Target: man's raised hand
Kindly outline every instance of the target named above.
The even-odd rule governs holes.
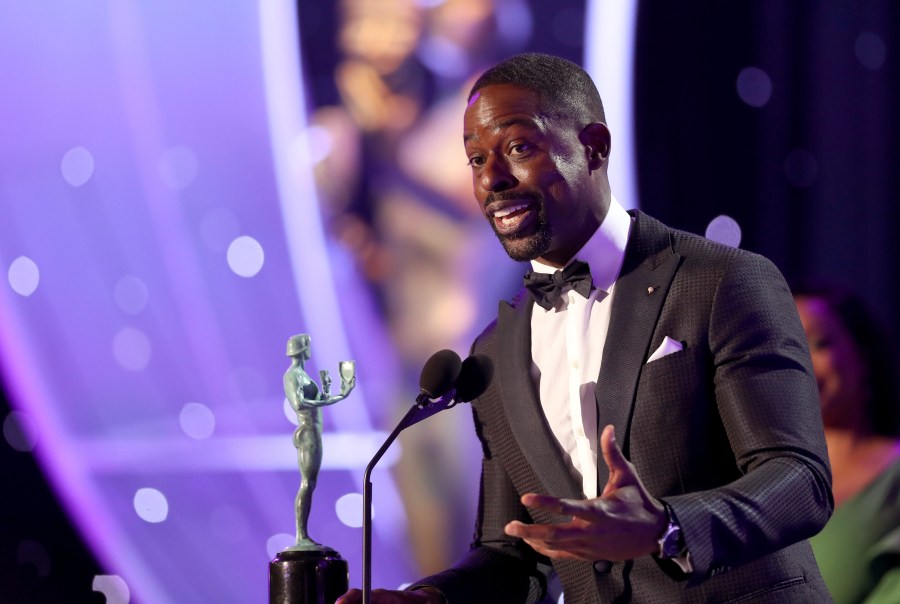
[[[522,504],[530,508],[539,508],[558,515],[571,516],[569,521],[559,524],[527,524],[514,520],[506,525],[506,534],[521,538],[538,552],[551,558],[618,561],[632,559],[658,551],[657,541],[666,529],[667,517],[663,504],[647,492],[633,466],[624,456],[616,443],[613,425],[607,425],[601,435],[601,452],[610,471],[609,478],[600,497],[587,500],[561,499],[544,495],[526,494],[521,497]]]

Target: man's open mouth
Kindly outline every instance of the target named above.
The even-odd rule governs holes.
[[[508,236],[514,235],[533,222],[537,215],[537,204],[533,201],[521,202],[506,206],[491,212],[495,228],[499,234]]]

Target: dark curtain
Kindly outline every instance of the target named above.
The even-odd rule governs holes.
[[[862,295],[896,338],[900,336],[895,310],[900,302],[900,247],[895,236],[900,220],[900,117],[900,67],[897,44],[900,27],[900,3],[889,0],[853,1],[765,0],[718,3],[687,3],[644,0],[639,8],[636,62],[636,132],[642,209],[674,226],[702,234],[712,218],[725,213],[738,221],[744,235],[740,246],[771,258],[790,280],[815,279],[849,287]],[[772,85],[766,104],[756,107],[744,102],[738,93],[738,76],[746,66],[763,70]]]

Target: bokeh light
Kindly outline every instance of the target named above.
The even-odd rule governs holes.
[[[64,180],[74,187],[80,187],[90,180],[94,171],[94,157],[86,148],[79,146],[71,149],[64,154],[61,163],[61,170]]]
[[[739,72],[736,85],[739,97],[748,105],[759,108],[765,106],[768,102],[772,94],[772,83],[767,73],[758,67],[746,67]]]
[[[860,63],[866,68],[874,71],[880,69],[885,60],[887,52],[886,46],[882,38],[878,34],[871,32],[863,32],[855,39],[854,50],[855,54]]]
[[[22,452],[28,452],[34,449],[38,441],[38,432],[34,420],[27,414],[17,411],[12,411],[6,417],[3,422],[3,434],[6,441],[13,449]]]
[[[265,259],[265,255],[262,246],[253,238],[249,236],[240,236],[230,243],[227,252],[227,261],[229,266],[234,273],[240,276],[247,278],[253,277],[259,273],[263,266]]]
[[[163,522],[168,518],[169,508],[167,497],[160,490],[153,488],[145,487],[137,490],[134,496],[133,502],[135,511],[141,519],[149,523],[159,523]]]
[[[148,301],[149,295],[148,289],[145,283],[137,277],[132,275],[126,275],[117,282],[114,291],[114,299],[118,307],[127,314],[134,315],[140,314],[144,309]]]
[[[212,410],[205,405],[196,402],[192,402],[185,405],[181,410],[179,417],[180,425],[185,434],[194,439],[202,440],[210,438],[215,430],[215,416]]]
[[[726,215],[721,215],[716,217],[708,224],[705,235],[709,239],[735,248],[739,247],[742,235],[741,229],[738,223],[732,218]]]
[[[122,329],[114,336],[112,346],[113,356],[121,367],[131,371],[140,371],[146,368],[152,355],[152,348],[149,338],[141,331],[135,328],[127,327]]]
[[[293,546],[296,542],[296,536],[285,533],[278,533],[269,538],[266,543],[266,550],[269,558],[272,559],[278,553],[289,547]]]
[[[25,256],[20,256],[11,263],[8,272],[8,281],[13,290],[18,294],[27,297],[33,294],[36,290],[40,282],[40,272],[36,262]]]
[[[105,604],[127,604],[131,601],[130,596],[130,591],[126,582],[119,575],[96,575],[92,584],[92,589],[96,592],[102,593],[106,598]]]
[[[363,526],[363,497],[361,493],[348,493],[338,498],[335,504],[335,511],[338,518],[344,525],[353,528],[358,528]]]

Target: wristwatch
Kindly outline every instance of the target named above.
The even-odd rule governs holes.
[[[669,559],[678,558],[684,555],[686,551],[686,545],[681,527],[676,521],[668,505],[665,506],[668,519],[668,524],[666,529],[662,536],[658,541],[659,549],[658,556],[663,559]]]

